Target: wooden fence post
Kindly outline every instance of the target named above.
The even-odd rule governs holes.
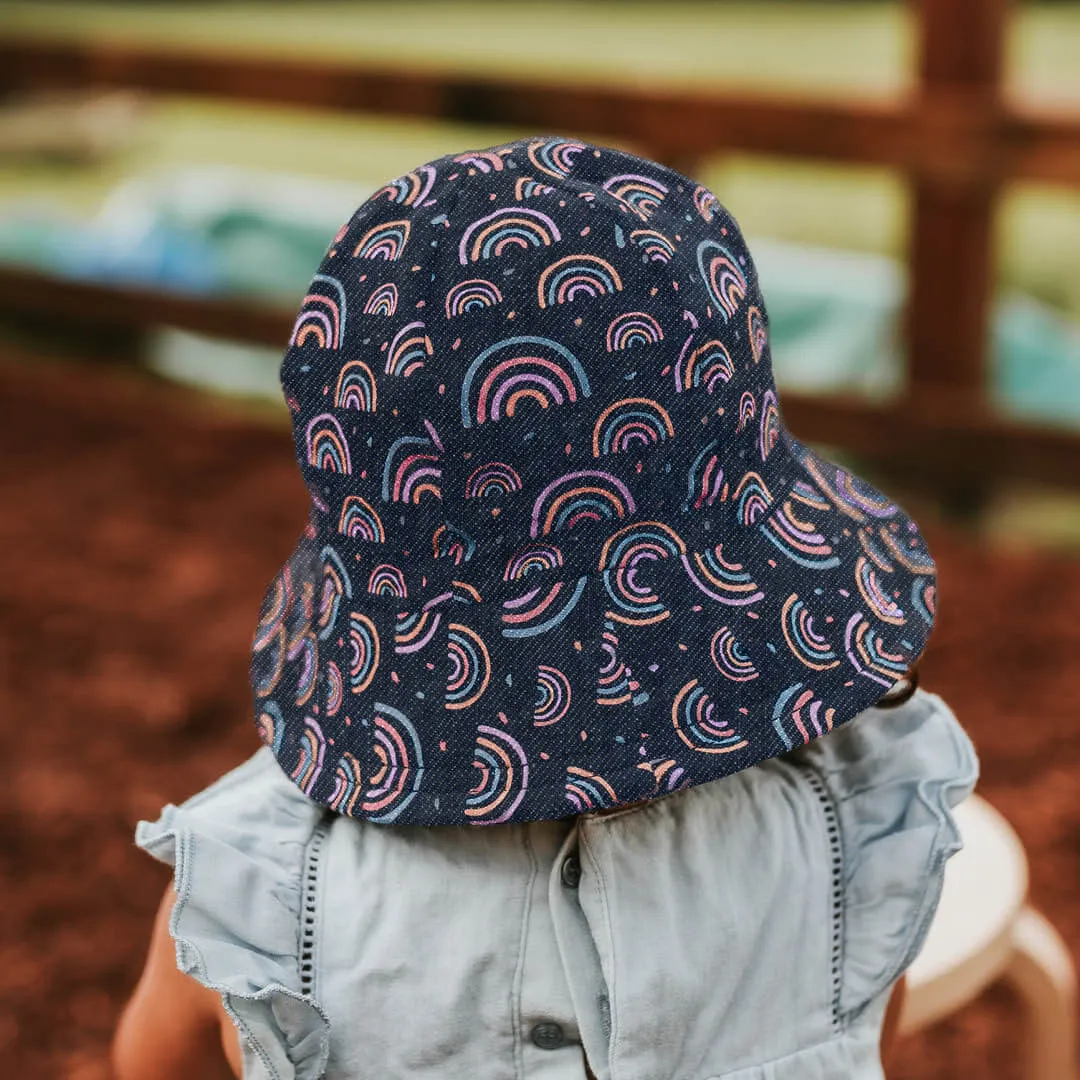
[[[920,81],[917,103],[923,150],[939,142],[956,148],[955,167],[949,165],[950,154],[916,154],[912,177],[913,217],[909,254],[909,297],[906,321],[910,401],[916,407],[933,399],[941,408],[956,400],[975,407],[985,403],[985,367],[993,276],[992,243],[995,210],[1000,183],[1001,74],[1007,0],[920,0]],[[925,165],[932,158],[939,162],[932,170]]]

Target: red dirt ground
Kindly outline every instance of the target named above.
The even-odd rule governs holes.
[[[180,801],[247,756],[258,745],[249,716],[247,650],[263,588],[293,545],[305,520],[306,501],[286,429],[226,412],[200,396],[109,369],[22,362],[0,356],[0,729],[5,737],[9,782],[0,788],[0,1072],[18,1080],[107,1080],[106,1048],[116,1016],[141,967],[150,921],[168,872],[133,848],[133,828],[169,801]],[[984,766],[981,792],[1010,818],[1030,852],[1033,897],[1080,954],[1080,561],[1044,554],[991,552],[945,527],[907,498],[904,505],[921,517],[941,570],[941,617],[922,667],[924,685],[944,695],[973,735]],[[1022,1028],[1015,999],[996,989],[946,1023],[902,1041],[890,1080],[1019,1079]]]

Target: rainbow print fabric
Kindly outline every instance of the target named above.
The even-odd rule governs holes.
[[[772,376],[765,304],[739,227],[711,192],[676,171],[626,153],[558,137],[537,138],[441,158],[390,182],[362,205],[333,239],[301,305],[280,370],[297,456],[311,498],[310,517],[293,553],[266,591],[254,637],[251,670],[257,728],[283,769],[310,798],[338,812],[379,823],[480,825],[557,818],[662,795],[736,772],[821,736],[875,704],[924,649],[935,615],[935,567],[915,523],[887,496],[802,445],[785,428]]]

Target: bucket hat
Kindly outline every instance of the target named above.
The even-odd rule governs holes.
[[[257,728],[282,768],[310,798],[338,812],[381,824],[462,825],[558,818],[658,797],[748,768],[826,734],[876,703],[902,679],[924,649],[935,611],[935,567],[916,524],[886,495],[796,440],[785,427],[772,375],[766,310],[752,261],[737,224],[709,190],[668,167],[613,149],[549,135],[440,158],[392,181],[365,202],[333,239],[303,301],[280,374],[311,509],[305,530],[264,596],[250,662]]]

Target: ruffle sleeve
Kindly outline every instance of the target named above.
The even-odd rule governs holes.
[[[302,991],[300,950],[304,863],[309,843],[323,816],[323,810],[305,798],[281,771],[268,748],[264,747],[238,768],[180,806],[166,806],[157,822],[139,822],[135,842],[152,856],[172,866],[177,897],[170,923],[179,969],[220,994],[241,1035],[246,1076],[273,1080],[318,1080],[325,1071],[329,1048],[329,1022],[317,1003]]]
[[[904,705],[890,709],[871,708],[852,722],[800,750],[824,782],[838,823],[840,872],[843,877],[838,999],[839,1015],[850,1023],[906,970],[922,947],[939,902],[946,862],[963,844],[951,810],[974,790],[979,770],[977,755],[966,733],[942,697],[919,689]]]

